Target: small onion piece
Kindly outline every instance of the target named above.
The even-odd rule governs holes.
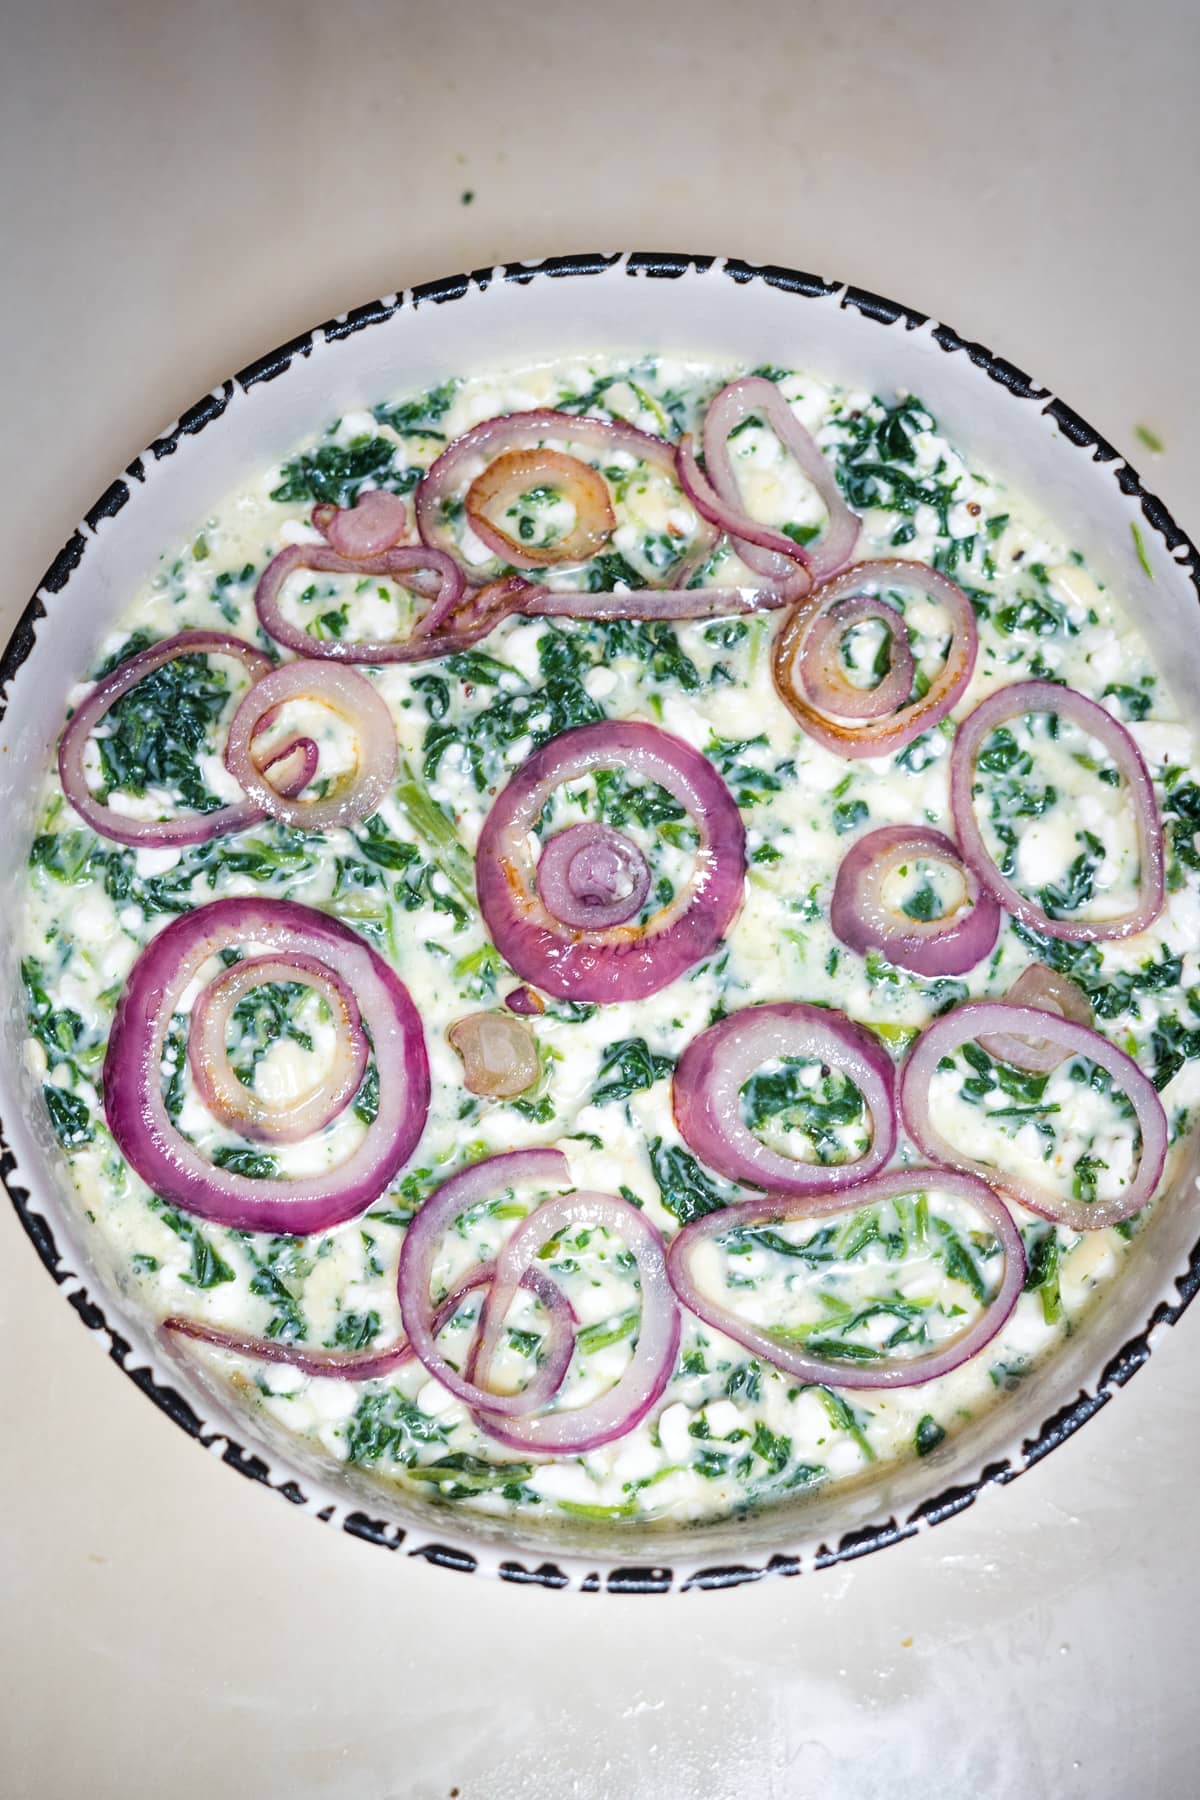
[[[812,1200],[817,1211],[833,1193],[859,1185],[886,1166],[897,1144],[893,1065],[885,1049],[873,1034],[836,1011],[802,1003],[781,1002],[745,1008],[730,1014],[692,1040],[677,1065],[673,1083],[673,1104],[677,1127],[691,1149],[703,1162],[728,1178],[786,1196]],[[857,1161],[831,1165],[802,1162],[772,1149],[755,1136],[741,1117],[740,1092],[755,1071],[771,1060],[787,1056],[813,1060],[842,1072],[860,1091],[871,1122],[871,1143]]]
[[[1078,1232],[1103,1229],[1133,1215],[1152,1198],[1164,1167],[1168,1142],[1168,1127],[1162,1104],[1151,1082],[1132,1059],[1097,1032],[1038,1008],[986,1001],[965,1003],[931,1023],[915,1042],[903,1066],[899,1086],[900,1109],[907,1133],[926,1157],[989,1182],[1033,1212]],[[1104,1070],[1132,1104],[1141,1138],[1139,1166],[1124,1193],[1112,1199],[1087,1202],[1063,1196],[1017,1173],[1009,1174],[954,1147],[936,1128],[931,1117],[930,1088],[942,1057],[952,1057],[962,1045],[998,1034],[1047,1040],[1059,1047],[1063,1058],[1085,1056]]]
[[[525,1092],[538,1080],[540,1068],[536,1044],[529,1028],[517,1019],[498,1012],[483,1011],[464,1016],[451,1025],[447,1034],[450,1043],[464,1061],[464,1085],[470,1093],[490,1098],[510,1098]]]
[[[901,559],[884,559],[855,565],[818,588],[791,612],[777,638],[774,653],[774,679],[778,693],[803,729],[818,743],[848,758],[890,755],[941,721],[963,695],[970,681],[977,657],[978,635],[974,613],[966,593],[948,578],[925,565]],[[803,669],[807,640],[823,614],[844,601],[859,599],[869,587],[915,589],[943,607],[950,620],[950,641],[943,666],[933,678],[926,694],[887,718],[870,718],[855,722],[828,717],[811,702],[805,687]]]
[[[231,723],[225,752],[227,765],[250,797],[267,814],[291,826],[310,831],[323,831],[371,815],[394,785],[398,756],[395,728],[388,707],[368,680],[351,668],[301,659],[277,666],[256,683],[244,697]],[[288,796],[272,784],[253,756],[252,746],[264,714],[296,699],[312,700],[326,707],[352,726],[357,736],[357,765],[353,778],[322,799],[310,801]]]
[[[1008,913],[1042,934],[1078,943],[1126,938],[1148,928],[1161,914],[1165,898],[1164,856],[1162,830],[1150,776],[1132,735],[1101,705],[1075,690],[1048,681],[1032,680],[1001,687],[982,700],[960,726],[952,748],[950,797],[956,832],[965,859]],[[1040,712],[1066,721],[1100,743],[1116,765],[1125,784],[1137,834],[1139,875],[1135,904],[1128,912],[1105,919],[1053,918],[1002,874],[985,843],[973,803],[977,757],[993,731],[1013,718]]]
[[[1088,1028],[1093,1026],[1093,1012],[1084,992],[1073,980],[1041,963],[1027,965],[1009,989],[1006,999],[1009,1004],[1035,1007]],[[1042,1037],[1028,1038],[999,1033],[980,1037],[980,1046],[993,1058],[1028,1073],[1049,1073],[1060,1065],[1066,1054],[1062,1047]]]
[[[606,824],[594,821],[575,825],[554,835],[544,845],[537,866],[537,890],[544,906],[560,923],[586,930],[602,930],[625,923],[640,911],[650,890],[651,874],[645,856],[632,840]]]
[[[465,498],[466,515],[476,535],[496,557],[522,570],[584,561],[600,550],[612,535],[616,521],[607,484],[601,474],[580,459],[544,448],[529,450],[510,450],[495,458],[472,483]],[[531,546],[516,540],[490,519],[487,508],[513,508],[524,494],[535,488],[553,489],[574,507],[575,524],[565,536],[550,544]]]
[[[627,1434],[642,1421],[662,1396],[675,1368],[682,1324],[668,1277],[663,1239],[655,1227],[631,1202],[608,1194],[580,1191],[549,1198],[519,1223],[497,1255],[495,1280],[484,1303],[474,1374],[485,1382],[517,1286],[538,1268],[538,1257],[548,1243],[574,1226],[599,1227],[623,1241],[635,1259],[642,1308],[636,1348],[620,1378],[598,1398],[575,1408],[514,1416],[511,1407],[501,1417],[490,1400],[475,1413],[479,1426],[507,1447],[551,1455],[581,1455]]]
[[[495,1394],[455,1368],[437,1346],[436,1308],[430,1291],[437,1250],[444,1237],[463,1213],[521,1184],[566,1185],[571,1178],[566,1158],[557,1150],[538,1148],[489,1156],[448,1179],[423,1204],[404,1236],[399,1263],[398,1290],[403,1324],[414,1351],[429,1374],[471,1408],[511,1416],[534,1412],[548,1403],[561,1386],[573,1354],[575,1337],[571,1312],[556,1283],[548,1278],[539,1286],[538,1295],[550,1313],[542,1360],[523,1389],[510,1395]]]
[[[604,1002],[642,998],[660,990],[714,950],[739,907],[744,890],[745,836],[740,814],[722,778],[706,758],[683,741],[650,724],[625,719],[575,727],[561,733],[533,754],[498,796],[485,820],[476,854],[477,889],[481,910],[496,947],[522,979],[557,997]],[[685,807],[700,835],[691,877],[672,900],[642,927],[626,924],[597,932],[562,925],[543,902],[535,887],[535,832],[545,806],[556,787],[613,766],[657,782]]]
[[[58,768],[64,792],[77,813],[100,835],[127,846],[180,847],[207,842],[219,835],[241,830],[262,821],[267,808],[249,797],[209,812],[187,814],[164,820],[139,819],[118,812],[98,798],[86,782],[85,755],[89,739],[115,703],[157,669],[181,657],[192,655],[222,656],[238,661],[255,684],[271,670],[269,658],[243,640],[222,632],[190,630],[160,641],[121,663],[97,684],[71,717],[59,745]]]
[[[853,553],[862,523],[846,504],[828,462],[775,383],[754,375],[730,383],[711,401],[703,424],[703,442],[708,483],[730,511],[723,528],[730,531],[743,560],[760,572],[775,576],[786,575],[789,563],[798,560],[805,565],[813,582],[823,582],[845,567]],[[755,416],[762,419],[801,468],[827,509],[828,519],[818,539],[803,548],[782,534],[766,532],[745,512],[729,447],[731,435]]]
[[[839,601],[815,618],[799,656],[799,677],[811,704],[823,713],[851,720],[879,719],[891,715],[907,703],[913,690],[914,664],[902,615],[879,597],[860,595]],[[848,680],[840,653],[847,633],[868,620],[883,624],[889,636],[889,670],[873,688],[855,686]]]
[[[829,1194],[800,1202],[772,1196],[735,1204],[693,1220],[673,1239],[668,1254],[668,1273],[681,1303],[708,1325],[800,1382],[846,1389],[878,1389],[917,1386],[949,1373],[986,1347],[1010,1317],[1022,1290],[1027,1267],[1021,1237],[1008,1210],[990,1186],[977,1176],[941,1168],[908,1167],[879,1174],[840,1199]],[[1004,1271],[999,1286],[978,1317],[948,1342],[931,1350],[872,1363],[816,1356],[745,1319],[705,1293],[692,1272],[692,1258],[701,1246],[734,1230],[835,1216],[923,1191],[940,1191],[968,1204],[982,1216],[1003,1247]]]
[[[104,1062],[103,1093],[108,1125],[125,1159],[156,1194],[191,1213],[232,1228],[303,1235],[327,1230],[362,1213],[386,1188],[416,1147],[426,1120],[430,1094],[429,1066],[419,1017],[405,986],[374,950],[340,921],[292,901],[252,897],[215,900],[174,919],[140,952],[118,1002]],[[356,1147],[341,1165],[292,1180],[276,1177],[257,1179],[212,1164],[172,1121],[163,1098],[162,1071],[167,1035],[182,998],[207,962],[229,948],[277,957],[307,956],[322,964],[353,993],[379,1069],[380,1107]]]
[[[288,1365],[311,1377],[359,1381],[379,1378],[415,1359],[415,1352],[405,1336],[389,1346],[351,1351],[311,1348],[293,1341],[255,1337],[182,1316],[170,1316],[162,1322],[162,1331],[188,1338],[252,1360]],[[475,1270],[438,1306],[432,1325],[437,1334],[450,1322],[469,1293],[489,1284],[494,1277],[494,1264],[487,1263]]]
[[[355,995],[339,974],[311,956],[294,954],[242,959],[217,975],[193,1002],[188,1038],[188,1057],[198,1091],[209,1111],[223,1124],[254,1140],[295,1143],[323,1129],[342,1111],[358,1090],[368,1062],[368,1048]],[[314,1091],[281,1103],[270,1102],[239,1079],[230,1062],[226,1040],[229,1021],[239,1001],[257,989],[274,983],[300,983],[320,995],[334,1017],[335,1043],[331,1062]]]
[[[409,527],[407,509],[402,497],[383,490],[368,490],[360,493],[354,507],[344,508],[323,504],[314,508],[313,521],[326,537],[335,552],[357,562],[382,555],[401,541]]]
[[[994,950],[1001,924],[1000,907],[965,864],[952,841],[942,833],[922,826],[883,826],[858,840],[843,859],[836,877],[830,912],[830,926],[840,941],[861,955],[876,949],[892,963],[927,978],[961,974],[974,967]],[[964,899],[954,910],[928,920],[914,919],[898,911],[884,899],[886,880],[904,863],[919,860],[935,862],[953,868],[965,884]]]
[[[515,452],[542,452],[549,437],[581,447],[606,462],[615,455],[628,454],[677,487],[679,482],[674,445],[625,423],[543,409],[497,416],[476,425],[451,443],[426,472],[415,494],[417,527],[424,545],[455,556],[458,547],[444,508],[479,472],[478,466]],[[708,522],[700,518],[690,551],[676,566],[664,572],[664,580],[685,586],[689,575],[708,557],[717,535]],[[515,560],[506,548],[486,572],[488,576],[503,574],[503,566]],[[544,566],[545,552],[526,552],[533,560],[522,562],[522,567]],[[651,580],[650,587],[665,584]]]
[[[510,991],[505,997],[505,1005],[512,1012],[521,1016],[541,1016],[545,1011],[545,1004],[535,990],[523,984]]]

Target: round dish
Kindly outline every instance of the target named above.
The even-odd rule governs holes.
[[[2,671],[11,688],[5,735],[5,798],[26,839],[33,779],[62,716],[63,674],[80,660],[64,593],[71,587],[94,639],[150,564],[155,546],[182,532],[253,468],[279,456],[319,418],[481,363],[475,345],[485,343],[490,366],[555,352],[681,343],[747,365],[782,344],[793,362],[872,389],[911,388],[928,401],[948,431],[1015,486],[1038,493],[1071,533],[1089,543],[1105,576],[1134,591],[1147,564],[1156,584],[1154,615],[1137,621],[1185,694],[1200,665],[1194,618],[1197,554],[1128,468],[1071,412],[1013,368],[947,330],[873,296],[784,271],[702,259],[637,255],[626,258],[583,257],[461,278],[360,309],[263,359],[192,410],[106,493],[56,561],[14,635]],[[62,1260],[86,1269],[68,1209],[61,1200],[16,1053],[20,1007],[11,1004],[1,1092],[10,1145],[3,1168],[16,1205],[44,1260],[89,1325],[108,1331],[112,1354],[178,1421],[231,1462],[354,1533],[460,1568],[492,1568],[511,1579],[661,1591],[678,1583],[712,1585],[865,1553],[967,1505],[983,1485],[1008,1480],[1085,1420],[1145,1357],[1150,1327],[1178,1316],[1196,1284],[1196,1260],[1184,1254],[1194,1226],[1182,1204],[1160,1206],[1107,1305],[1003,1407],[917,1465],[891,1470],[878,1482],[753,1517],[683,1530],[656,1527],[643,1543],[654,1566],[630,1568],[631,1539],[591,1527],[550,1532],[447,1514],[341,1472],[334,1487],[320,1462],[263,1440],[270,1462],[244,1451],[235,1425],[189,1365],[168,1355],[109,1292],[96,1298]],[[5,873],[14,885],[23,873],[23,855]],[[1176,1182],[1176,1197],[1191,1185],[1191,1167]]]

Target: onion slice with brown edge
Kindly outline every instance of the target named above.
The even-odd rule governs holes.
[[[1037,1214],[1079,1232],[1105,1228],[1138,1212],[1152,1197],[1163,1170],[1168,1142],[1167,1119],[1155,1088],[1133,1060],[1097,1032],[1034,1007],[987,1001],[964,1003],[929,1025],[912,1046],[900,1074],[899,1103],[906,1131],[925,1156],[966,1173],[977,1175]],[[1063,1196],[1016,1173],[1009,1174],[954,1147],[932,1123],[930,1087],[943,1057],[952,1057],[961,1046],[998,1033],[1025,1038],[1041,1038],[1059,1046],[1064,1059],[1085,1056],[1107,1073],[1132,1104],[1141,1138],[1139,1165],[1125,1192],[1112,1200],[1087,1202]]]
[[[673,1078],[673,1108],[680,1134],[701,1161],[730,1179],[791,1197],[827,1200],[831,1193],[859,1185],[886,1166],[896,1146],[894,1065],[877,1037],[839,1012],[795,1001],[751,1006],[730,1014],[693,1039],[680,1059]],[[767,1062],[785,1056],[814,1061],[842,1072],[860,1091],[871,1125],[871,1142],[862,1157],[852,1162],[830,1165],[803,1162],[773,1150],[756,1137],[741,1117],[740,1091],[753,1074]]]
[[[419,1017],[405,986],[373,949],[341,922],[293,901],[241,896],[213,901],[172,920],[140,953],[118,1001],[103,1067],[103,1096],[108,1125],[123,1156],[156,1195],[200,1217],[237,1229],[304,1235],[324,1231],[361,1214],[388,1186],[415,1148],[425,1124],[430,1096],[429,1066]],[[282,958],[301,954],[323,964],[353,992],[379,1071],[380,1103],[359,1144],[339,1166],[295,1179],[251,1177],[213,1164],[182,1134],[166,1110],[162,1071],[167,1035],[183,996],[209,961],[228,948]]]
[[[215,1119],[248,1138],[270,1142],[297,1142],[323,1129],[342,1111],[358,1090],[368,1062],[368,1048],[355,995],[339,974],[310,955],[243,958],[215,977],[193,1002],[188,1037],[188,1058],[200,1097]],[[278,983],[300,983],[321,996],[334,1019],[335,1041],[332,1061],[313,1091],[281,1103],[270,1102],[238,1078],[230,1062],[226,1040],[229,1020],[240,1000],[260,987]]]
[[[970,682],[977,656],[978,632],[969,597],[952,581],[924,564],[900,559],[883,559],[855,565],[816,589],[789,614],[776,640],[773,667],[776,690],[803,729],[822,746],[849,758],[891,755],[940,722],[960,699]],[[870,587],[915,589],[945,608],[950,621],[950,640],[943,666],[934,676],[925,695],[884,718],[849,721],[828,717],[809,699],[802,670],[809,636],[823,613],[844,601],[862,597]],[[826,646],[818,639],[822,656]]]
[[[138,819],[118,812],[100,800],[88,785],[85,770],[86,744],[116,701],[161,667],[185,655],[225,656],[239,662],[254,684],[268,674],[272,666],[267,656],[243,640],[220,631],[190,630],[160,641],[119,664],[93,688],[71,717],[60,742],[58,760],[59,773],[65,795],[81,818],[101,836],[130,847],[186,847],[260,823],[267,809],[255,799],[247,798],[204,813],[190,813],[163,820]]]
[[[990,1186],[975,1175],[934,1167],[908,1167],[879,1174],[843,1196],[824,1194],[800,1201],[774,1196],[734,1204],[690,1221],[671,1243],[668,1254],[668,1273],[680,1302],[705,1323],[800,1382],[846,1389],[878,1389],[917,1386],[949,1373],[983,1349],[1009,1318],[1022,1290],[1027,1267],[1021,1237],[1008,1210]],[[933,1191],[947,1193],[975,1208],[999,1240],[1004,1256],[1004,1272],[996,1291],[979,1316],[947,1343],[918,1354],[873,1362],[819,1357],[745,1319],[703,1290],[692,1271],[692,1258],[703,1245],[734,1230],[837,1217],[904,1196]]]
[[[446,503],[458,495],[479,472],[478,466],[513,452],[543,451],[548,437],[579,446],[605,460],[624,452],[679,487],[674,445],[625,423],[543,409],[496,416],[478,424],[453,441],[430,466],[415,492],[417,529],[425,546],[454,555],[459,548],[445,513]],[[685,584],[710,553],[717,535],[707,521],[699,517],[690,550],[675,566],[664,571],[663,581],[648,580],[649,587]],[[507,548],[489,568],[480,569],[480,579],[498,576],[513,559]],[[521,566],[543,566],[546,559],[540,552],[539,559]]]
[[[1073,980],[1041,963],[1032,963],[1025,968],[1009,988],[1006,999],[1009,1004],[1035,1007],[1088,1028],[1093,1025],[1093,1011],[1084,992]],[[1066,1054],[1061,1047],[1042,1037],[1026,1038],[1006,1033],[984,1035],[978,1042],[992,1058],[1029,1073],[1049,1073],[1060,1065]]]
[[[551,1148],[533,1148],[487,1157],[451,1177],[426,1199],[404,1235],[399,1264],[398,1289],[402,1320],[408,1339],[427,1372],[472,1409],[486,1408],[489,1416],[532,1413],[549,1403],[562,1384],[574,1350],[573,1316],[561,1291],[548,1276],[539,1286],[538,1295],[550,1314],[541,1360],[524,1388],[513,1394],[496,1394],[457,1370],[437,1347],[436,1304],[430,1292],[437,1251],[444,1237],[466,1211],[523,1184],[568,1185],[571,1176],[565,1156]]]
[[[1133,737],[1104,707],[1075,690],[1049,681],[1031,680],[1003,687],[988,695],[959,726],[952,749],[950,798],[956,833],[964,857],[1002,907],[1021,922],[1045,935],[1074,942],[1104,941],[1128,937],[1148,928],[1162,912],[1165,896],[1164,859],[1162,831],[1150,776]],[[1014,718],[1040,712],[1065,720],[1100,743],[1116,765],[1125,784],[1137,834],[1139,877],[1135,904],[1128,912],[1106,919],[1053,918],[1004,876],[985,844],[974,806],[976,759],[993,730]]]
[[[496,1257],[496,1277],[483,1306],[474,1372],[476,1380],[485,1381],[518,1285],[536,1268],[544,1247],[574,1226],[599,1227],[623,1241],[635,1260],[641,1299],[641,1317],[634,1354],[615,1384],[597,1398],[578,1407],[543,1412],[540,1416],[497,1414],[492,1403],[475,1414],[480,1428],[508,1447],[548,1455],[582,1455],[634,1430],[662,1396],[675,1368],[682,1324],[668,1277],[663,1239],[654,1225],[630,1201],[608,1194],[579,1191],[550,1198],[519,1223]]]
[[[393,786],[398,760],[395,726],[387,706],[370,682],[352,668],[300,659],[277,666],[259,680],[243,698],[230,725],[225,754],[226,764],[254,803],[273,818],[305,831],[323,831],[371,815]],[[264,714],[296,699],[313,700],[351,724],[357,739],[357,761],[354,775],[320,800],[308,800],[285,793],[271,783],[251,752]]]
[[[495,945],[521,979],[554,996],[602,1002],[642,998],[657,992],[714,950],[738,909],[744,890],[745,834],[738,808],[719,773],[705,757],[683,741],[648,723],[626,720],[578,726],[561,733],[535,752],[500,793],[485,820],[476,852],[477,891],[481,910]],[[685,807],[700,836],[690,878],[672,900],[643,926],[626,924],[589,932],[560,923],[536,891],[536,827],[555,788],[613,766],[658,783]]]
[[[755,375],[731,382],[715,396],[706,413],[702,433],[708,484],[728,509],[727,520],[715,520],[732,533],[739,553],[751,568],[777,578],[787,573],[789,561],[804,563],[814,583],[835,575],[851,559],[862,523],[845,503],[830,465],[775,383]],[[783,534],[770,532],[748,517],[742,499],[728,443],[733,433],[756,416],[764,421],[815,488],[827,511],[828,520],[817,540],[803,547]]]
[[[836,876],[830,911],[830,925],[837,939],[861,955],[875,949],[895,965],[925,977],[963,974],[988,956],[996,945],[1001,923],[1000,907],[961,858],[954,843],[941,832],[918,826],[895,825],[878,828],[857,841],[842,860]],[[885,882],[905,863],[922,859],[954,868],[966,887],[963,902],[949,912],[924,921],[897,911],[884,897]]]
[[[471,484],[465,498],[466,515],[475,534],[497,558],[521,570],[586,561],[608,542],[616,523],[608,487],[602,475],[581,459],[544,448],[506,451],[494,459]],[[489,518],[488,508],[513,508],[525,493],[537,488],[556,490],[573,507],[576,522],[566,535],[551,543],[534,546],[517,541]]]
[[[822,713],[851,721],[888,717],[908,702],[914,685],[914,663],[902,615],[877,596],[858,595],[839,601],[815,619],[800,655],[799,676],[810,703]],[[860,624],[871,621],[884,625],[889,637],[889,664],[887,672],[874,687],[859,687],[848,680],[840,651],[848,633]]]

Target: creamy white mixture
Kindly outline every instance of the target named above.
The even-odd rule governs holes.
[[[947,825],[951,720],[896,755],[850,763],[809,740],[775,694],[769,661],[777,615],[678,626],[510,621],[464,657],[368,672],[394,717],[402,758],[398,789],[370,823],[316,837],[267,824],[194,850],[124,850],[83,826],[49,775],[23,925],[33,1068],[43,1082],[96,1253],[145,1308],[313,1346],[384,1346],[401,1332],[395,1272],[406,1221],[439,1180],[478,1156],[538,1143],[565,1151],[577,1186],[633,1195],[666,1236],[733,1190],[691,1158],[671,1119],[670,1071],[686,1045],[722,1011],[775,999],[826,1002],[876,1030],[898,1059],[921,1025],[962,997],[1002,996],[1029,961],[1054,960],[1088,989],[1102,1029],[1155,1078],[1177,1140],[1200,1090],[1200,868],[1195,747],[1118,596],[1101,589],[1080,553],[945,440],[917,400],[841,391],[803,374],[772,371],[865,521],[856,558],[895,555],[932,562],[966,587],[979,610],[980,658],[957,720],[993,687],[1034,675],[1066,681],[1126,720],[1152,771],[1169,841],[1169,901],[1155,927],[1131,941],[1078,948],[1036,940],[1006,918],[996,953],[960,980],[925,981],[837,944],[827,918],[835,871],[857,835],[889,822]],[[359,930],[395,965],[421,1012],[432,1068],[433,1106],[412,1165],[364,1218],[309,1240],[229,1232],[190,1218],[153,1196],[115,1150],[95,1088],[116,996],[147,939],[189,905],[257,891],[327,909]],[[662,1401],[627,1438],[582,1456],[540,1460],[503,1450],[416,1361],[386,1379],[353,1384],[186,1345],[249,1406],[340,1458],[471,1506],[601,1518],[700,1519],[862,1473],[871,1464],[927,1452],[1010,1389],[1117,1273],[1135,1222],[1080,1237],[1013,1208],[1031,1259],[1030,1282],[1007,1326],[976,1359],[934,1383],[891,1392],[804,1388],[685,1313],[679,1366]],[[743,811],[750,855],[745,903],[720,952],[652,999],[597,1008],[552,1001],[532,1023],[542,1067],[537,1087],[511,1103],[471,1096],[446,1028],[517,985],[489,942],[470,888],[471,854],[492,797],[537,744],[567,726],[598,718],[647,717],[711,756]],[[657,358],[543,366],[460,383],[344,418],[201,523],[191,543],[172,547],[70,696],[77,705],[104,664],[138,642],[212,626],[259,642],[254,581],[284,544],[319,540],[308,520],[315,499],[350,504],[365,485],[409,492],[447,439],[492,414],[544,405],[609,414],[674,438],[737,371]],[[963,1204],[933,1191],[818,1225],[782,1225],[708,1251],[698,1270],[745,1315],[825,1355],[853,1360],[937,1344],[961,1330],[999,1282],[999,1245]],[[1129,811],[1098,746],[1037,716],[1015,721],[985,749],[981,814],[990,847],[1022,887],[1084,917],[1123,911],[1137,875]],[[1135,1155],[1128,1109],[1078,1062],[1033,1082],[974,1057],[936,1075],[933,1120],[956,1143],[1087,1199],[1121,1191]],[[219,753],[244,676],[217,659],[173,666],[147,726],[145,693],[108,719],[90,750],[91,780],[127,813],[153,817],[210,796],[238,798]],[[578,1353],[556,1404],[579,1405],[618,1377],[638,1337],[638,1292],[623,1245],[594,1229],[561,1239],[548,1263],[580,1318]],[[747,1085],[744,1117],[787,1154],[833,1163],[857,1156],[867,1141],[856,1089],[815,1067],[771,1064]],[[234,1061],[266,1096],[301,1092],[328,1049],[332,1026],[311,992],[270,991],[235,1017]],[[606,468],[619,522],[596,582],[637,585],[687,546],[696,519],[678,491],[622,457]],[[545,829],[603,814],[639,841],[660,884],[686,881],[694,834],[659,792],[602,779],[563,789]],[[297,575],[285,607],[321,634],[402,636],[411,600],[382,582]],[[748,509],[800,537],[822,523],[822,504],[767,430],[752,424],[732,441]],[[434,1285],[447,1287],[497,1247],[538,1195],[521,1191],[462,1220],[445,1244]],[[178,1124],[197,1144],[254,1174],[254,1152],[211,1120],[178,1057],[163,1073]],[[340,1161],[365,1127],[351,1109],[319,1138],[271,1153],[287,1174]],[[542,1330],[534,1300],[521,1298],[496,1375],[518,1385]],[[908,597],[905,616],[919,667],[937,671],[947,622],[930,601]],[[955,898],[943,869],[913,863],[895,893],[926,916]],[[318,708],[280,721],[319,737],[324,779],[354,750]],[[534,498],[518,526],[525,542],[549,542],[573,523],[569,505]],[[851,670],[868,682],[884,634],[868,624],[849,643]],[[471,1306],[442,1340],[453,1361],[466,1353]],[[461,554],[482,566],[488,554],[466,529]],[[732,583],[740,568],[727,554],[709,579]]]

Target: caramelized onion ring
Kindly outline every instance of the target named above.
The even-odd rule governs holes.
[[[495,556],[521,569],[585,561],[605,545],[616,525],[608,487],[602,475],[582,460],[554,450],[510,450],[495,458],[471,484],[465,498],[466,513],[474,532]],[[576,515],[573,529],[555,543],[533,547],[521,543],[492,521],[487,509],[509,508],[534,486],[556,489],[573,507]]]

